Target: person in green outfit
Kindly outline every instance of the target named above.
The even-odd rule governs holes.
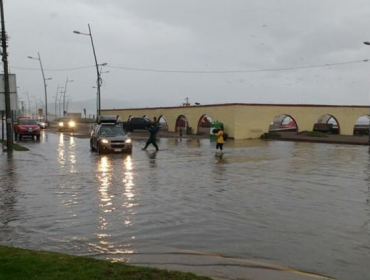
[[[142,148],[142,150],[146,150],[151,143],[156,149],[157,152],[159,150],[158,146],[156,142],[156,137],[158,130],[159,132],[159,127],[155,126],[156,125],[151,125],[148,129],[150,136],[149,134],[149,138],[146,143],[144,148]]]

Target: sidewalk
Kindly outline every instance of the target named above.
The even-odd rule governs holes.
[[[301,142],[327,143],[336,144],[362,145],[369,145],[369,136],[367,135],[354,136],[348,135],[332,135],[328,134],[327,137],[315,137],[309,136],[304,133],[289,132],[280,133],[280,137],[269,138],[266,140],[294,141]]]

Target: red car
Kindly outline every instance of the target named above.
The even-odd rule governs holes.
[[[40,139],[40,128],[36,121],[32,119],[24,117],[22,118],[18,118],[17,122],[14,123],[14,127],[15,139],[17,139],[22,140],[23,136],[29,136],[38,140]]]

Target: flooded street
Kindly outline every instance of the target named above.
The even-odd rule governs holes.
[[[134,264],[186,270],[223,279],[234,279],[243,275],[243,269],[255,265],[288,268],[343,280],[369,280],[370,246],[370,161],[369,148],[365,146],[251,140],[227,141],[223,158],[216,158],[213,143],[206,139],[188,139],[162,138],[158,142],[161,151],[140,151],[146,140],[134,139],[132,155],[99,155],[89,151],[89,139],[81,139],[65,134],[45,132],[39,142],[25,141],[21,144],[29,148],[30,152],[14,152],[12,157],[0,153],[0,244],[125,261]]]

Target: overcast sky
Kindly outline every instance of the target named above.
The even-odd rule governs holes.
[[[67,78],[74,81],[67,84],[67,94],[72,102],[96,100],[96,71],[90,36],[73,34],[74,30],[87,33],[90,24],[98,62],[107,64],[102,70],[103,83],[101,90],[102,108],[119,108],[173,106],[181,105],[187,97],[191,104],[246,103],[321,104],[356,105],[369,105],[370,79],[370,62],[362,62],[370,57],[370,46],[364,45],[363,41],[370,41],[370,0],[135,0],[4,0],[6,30],[9,37],[8,47],[10,72],[17,75],[18,93],[23,100],[27,100],[25,93],[44,101],[44,91],[39,62],[26,57],[40,54],[47,79],[48,99],[50,105],[54,101],[58,85],[64,88]]]

